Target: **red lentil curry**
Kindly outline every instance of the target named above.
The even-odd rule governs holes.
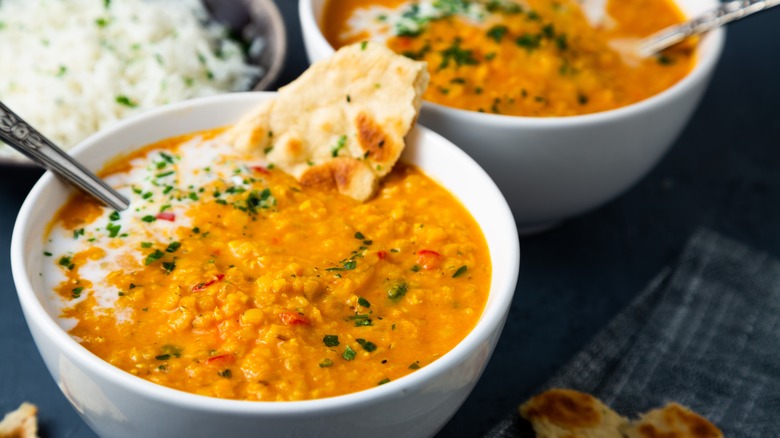
[[[148,147],[108,168],[104,174],[133,198],[130,210],[114,213],[79,195],[65,205],[52,224],[46,253],[56,274],[65,279],[53,286],[66,302],[62,317],[76,321],[70,333],[96,355],[127,372],[162,385],[202,395],[233,399],[281,401],[321,398],[363,390],[394,380],[431,363],[455,346],[474,327],[486,303],[492,269],[486,243],[476,222],[455,198],[413,166],[399,163],[384,182],[375,198],[363,204],[327,188],[304,187],[287,174],[223,145],[216,132],[170,139]]]
[[[428,61],[431,83],[424,97],[429,101],[457,108],[496,114],[527,116],[571,116],[608,110],[628,105],[650,97],[670,87],[688,74],[695,62],[691,45],[679,45],[649,59],[632,62],[613,49],[609,42],[627,38],[643,37],[685,18],[672,0],[611,0],[607,2],[605,18],[592,25],[579,3],[573,0],[527,0],[520,2],[509,0],[438,0],[434,1],[382,0],[328,0],[321,25],[326,38],[335,48],[366,39],[381,39],[396,52],[414,59]]]

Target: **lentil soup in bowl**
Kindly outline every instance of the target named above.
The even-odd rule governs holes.
[[[420,122],[454,142],[484,167],[506,195],[521,231],[540,229],[595,208],[628,189],[659,161],[688,122],[705,90],[722,50],[725,32],[720,29],[654,57],[639,61],[627,58],[615,48],[620,41],[643,36],[718,5],[715,0],[645,0],[594,2],[535,0],[523,2],[511,0],[446,2],[390,0],[364,2],[325,0],[300,0],[301,19],[308,56],[313,61],[329,56],[334,48],[353,40],[368,39],[382,41],[400,54],[427,61],[432,83],[426,92]]]
[[[145,113],[90,138],[76,148],[73,155],[133,199],[131,209],[117,213],[90,202],[48,173],[35,185],[19,214],[12,241],[12,266],[20,302],[33,337],[53,378],[88,425],[101,436],[249,436],[261,431],[270,436],[337,436],[348,430],[357,435],[394,436],[431,436],[455,413],[476,383],[500,335],[514,293],[519,265],[519,246],[512,214],[497,187],[473,160],[439,135],[419,126],[409,134],[401,162],[384,181],[376,198],[363,204],[328,190],[303,189],[283,172],[222,146],[221,131],[274,93],[242,93],[190,101]]]

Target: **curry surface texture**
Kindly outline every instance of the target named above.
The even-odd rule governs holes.
[[[497,114],[528,116],[570,116],[610,110],[637,102],[659,93],[675,84],[691,70],[695,61],[691,44],[681,44],[657,56],[643,60],[633,59],[613,49],[614,43],[648,35],[666,26],[682,21],[685,17],[671,0],[608,0],[604,11],[587,10],[574,0],[526,0],[520,3],[509,0],[433,0],[414,1],[392,0],[328,0],[321,25],[327,39],[336,48],[358,41],[369,39],[383,41],[392,49],[411,58],[427,61],[432,78],[424,99],[433,102],[462,109]]]
[[[486,303],[492,270],[486,242],[475,220],[451,194],[411,165],[397,165],[373,200],[360,204],[328,187],[304,188],[291,176],[228,147],[217,132],[206,132],[156,143],[110,167],[103,175],[133,200],[131,208],[121,213],[110,211],[79,195],[63,206],[50,229],[46,251],[50,285],[62,302],[62,321],[89,351],[127,372],[162,385],[202,395],[233,399],[281,401],[321,398],[363,390],[397,379],[431,363],[455,346],[474,327]]]

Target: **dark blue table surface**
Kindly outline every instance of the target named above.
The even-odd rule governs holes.
[[[687,238],[697,227],[706,226],[780,257],[780,55],[780,8],[730,26],[725,51],[710,87],[692,121],[662,162],[630,191],[609,204],[540,235],[521,238],[522,258],[519,283],[506,326],[489,366],[472,394],[439,436],[479,437],[525,399],[632,299],[661,267],[673,263]],[[42,437],[95,437],[70,406],[46,370],[24,321],[11,277],[9,251],[12,229],[19,206],[41,171],[0,166],[0,357],[0,413],[16,408],[23,400],[39,405]],[[289,51],[286,67],[276,86],[283,85],[299,75],[307,66],[297,15],[297,0],[276,0],[288,25]]]

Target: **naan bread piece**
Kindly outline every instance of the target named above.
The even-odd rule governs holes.
[[[341,48],[331,58],[314,64],[296,80],[281,89],[273,100],[266,102],[228,131],[229,139],[236,148],[263,156],[274,165],[298,178],[303,185],[322,184],[334,185],[342,193],[364,202],[375,193],[379,179],[389,173],[405,147],[404,137],[416,123],[429,77],[425,63],[414,61],[393,52],[381,44],[364,42]]]
[[[620,430],[628,423],[627,419],[622,417],[591,395],[568,389],[551,389],[530,399],[520,407],[520,415],[531,423],[537,438],[624,438]]]
[[[723,438],[723,434],[718,428],[703,417],[676,403],[670,403],[663,407],[650,411],[642,415],[640,419],[634,421],[622,430],[627,438]]]
[[[38,438],[37,412],[37,406],[25,402],[16,410],[7,414],[0,423],[0,438]]]

